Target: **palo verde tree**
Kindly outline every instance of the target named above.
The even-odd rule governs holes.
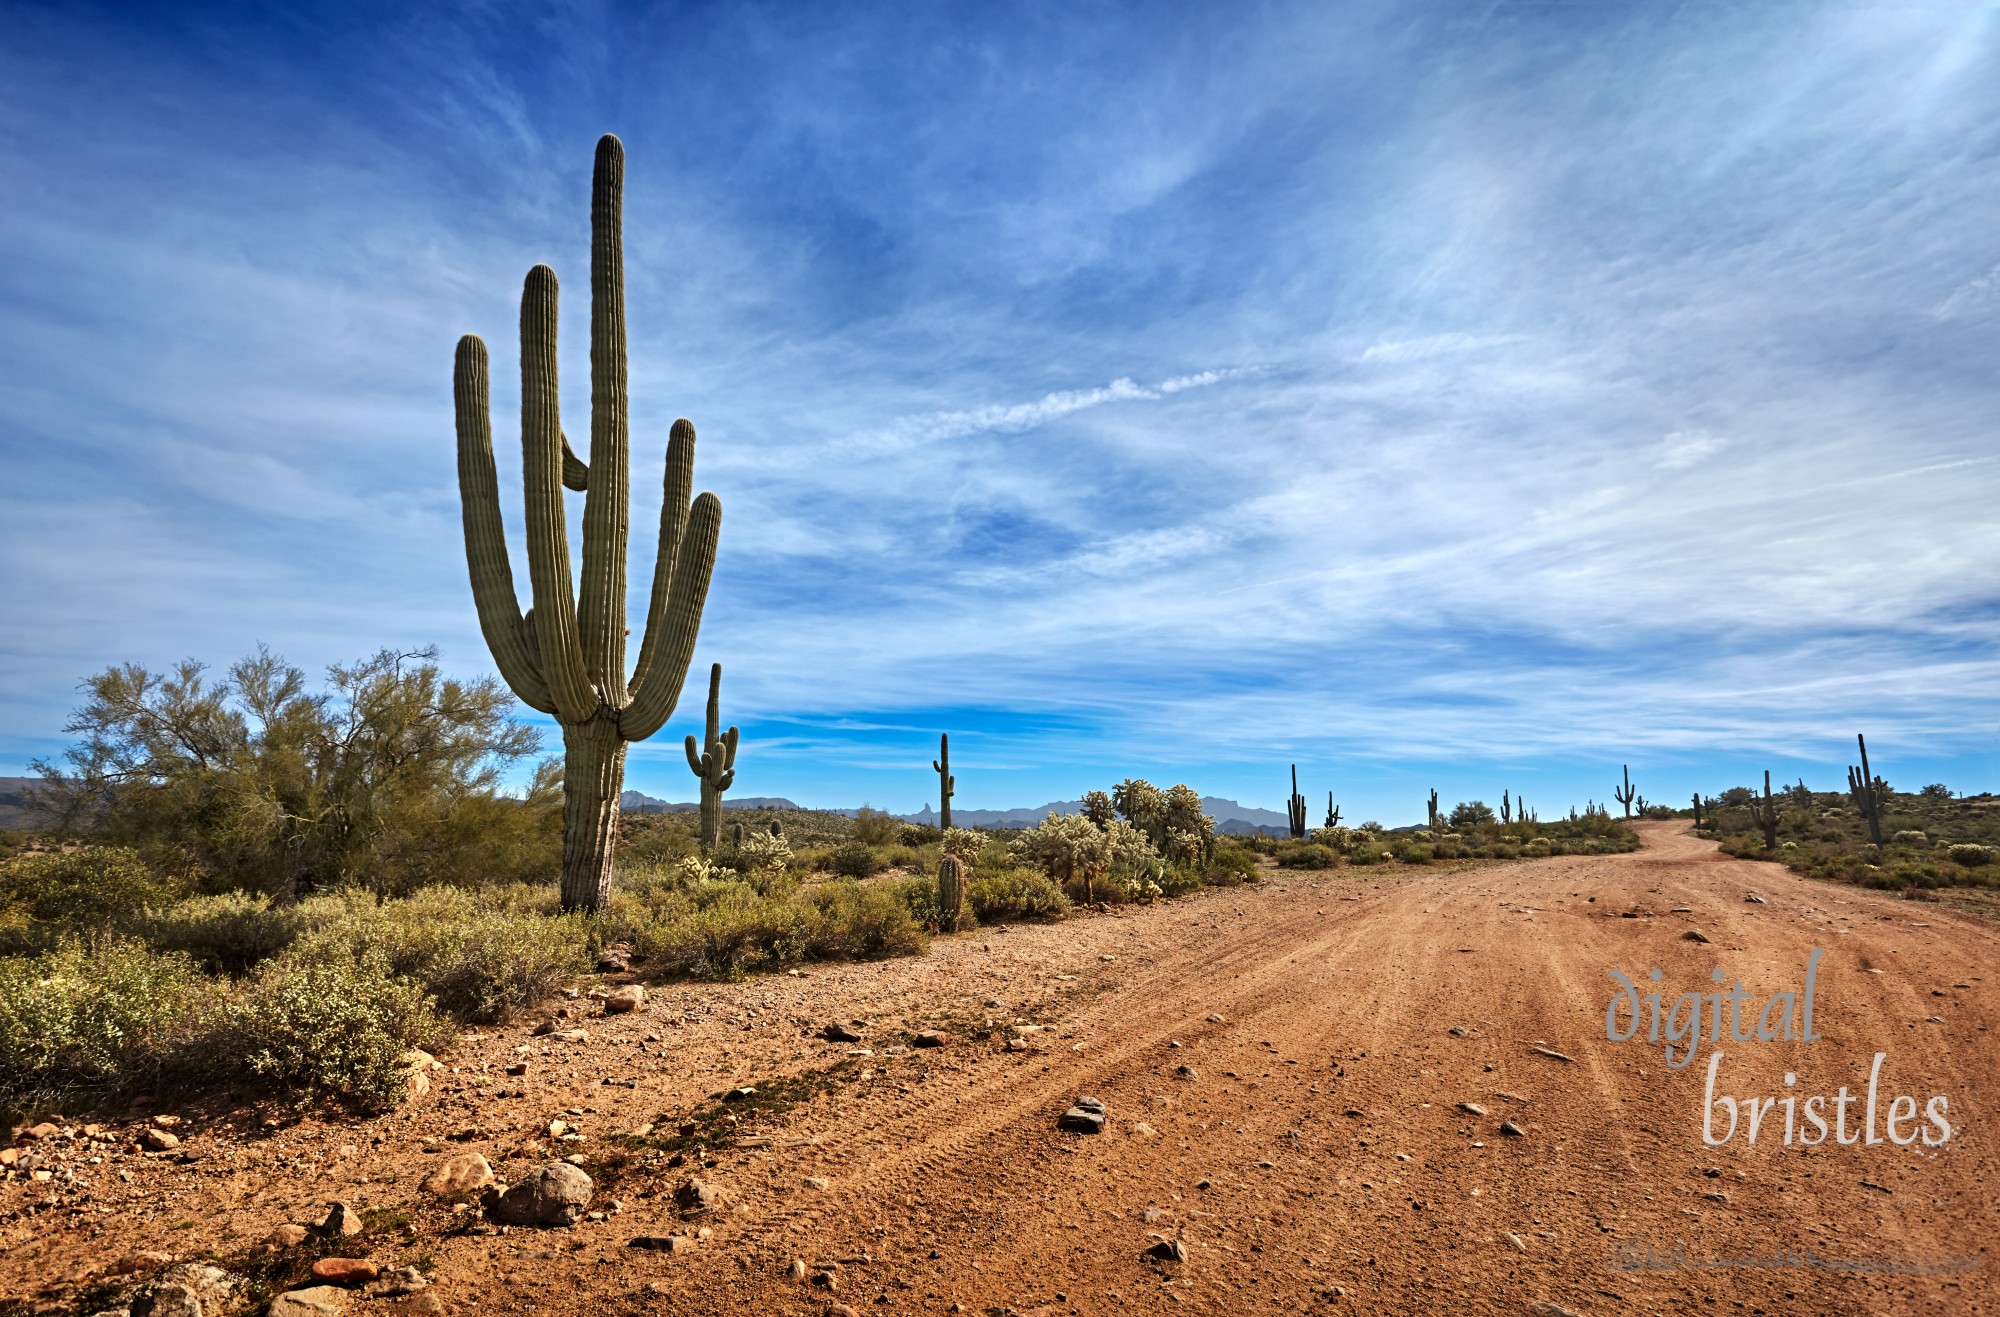
[[[521,612],[507,555],[492,448],[487,347],[477,335],[464,335],[457,347],[454,382],[459,474],[468,565],[481,628],[502,677],[523,702],[558,719],[565,743],[562,898],[565,909],[596,911],[607,902],[613,880],[616,827],[627,743],[653,736],[673,713],[691,659],[714,564],[722,507],[712,493],[690,500],[695,433],[690,421],[678,419],[670,430],[654,582],[640,652],[628,678],[625,664],[627,547],[629,524],[629,420],[622,242],[623,147],[608,134],[596,146],[591,209],[591,415],[588,465],[571,451],[562,426],[557,379],[557,278],[547,265],[536,265],[525,280],[520,313],[521,429],[532,607]],[[585,491],[580,591],[573,586],[562,490]]]

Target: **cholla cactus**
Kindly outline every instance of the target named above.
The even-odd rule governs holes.
[[[1111,797],[1114,809],[1129,822],[1148,834],[1157,847],[1164,842],[1166,801],[1165,794],[1144,779],[1127,779],[1114,786]]]
[[[976,830],[953,828],[944,831],[941,840],[941,852],[955,856],[968,864],[975,863],[985,844],[987,838]]]
[[[692,733],[685,738],[685,753],[690,769],[700,781],[700,820],[701,842],[704,852],[712,853],[719,843],[721,798],[733,782],[739,735],[738,727],[731,725],[725,733],[719,731],[719,688],[722,666],[716,662],[712,667],[706,711],[705,737],[699,746]]]
[[[742,859],[754,873],[784,869],[792,860],[793,854],[789,845],[781,835],[760,831],[748,833],[739,843]]]
[[[1345,827],[1332,826],[1318,829],[1311,834],[1311,841],[1343,852],[1348,849],[1355,834]]]
[[[693,885],[719,878],[724,872],[705,857],[697,855],[681,857],[676,867],[676,877],[682,885]]]
[[[1148,836],[1126,821],[1115,818],[1100,830],[1104,837],[1107,866],[1116,866],[1133,875],[1140,877],[1157,876],[1161,867],[1161,857]]]
[[[1176,784],[1165,793],[1162,812],[1165,838],[1156,840],[1156,846],[1163,846],[1171,853],[1170,837],[1173,830],[1193,834],[1199,841],[1201,849],[1198,858],[1205,861],[1213,852],[1215,833],[1214,819],[1203,812],[1200,794],[1186,784]]]
[[[1107,826],[1115,816],[1111,797],[1103,791],[1094,790],[1085,792],[1082,801],[1082,813],[1100,828]]]
[[[1205,858],[1208,842],[1202,835],[1179,828],[1169,828],[1167,860],[1174,865],[1190,868],[1201,864]]]
[[[557,278],[547,265],[536,265],[526,278],[520,312],[522,432],[528,557],[533,606],[522,614],[509,561],[492,446],[487,348],[476,334],[460,338],[455,357],[454,392],[459,477],[468,567],[481,630],[503,679],[525,704],[556,717],[565,738],[562,903],[569,910],[599,910],[610,894],[626,744],[652,736],[673,713],[694,647],[715,559],[722,507],[710,492],[690,501],[695,433],[687,419],[675,421],[667,444],[665,490],[651,599],[641,649],[628,679],[626,672],[626,570],[629,510],[627,361],[622,248],[623,147],[609,134],[597,143],[591,209],[591,421],[588,465],[569,450],[560,415],[557,374]],[[573,582],[562,490],[585,490],[580,581]]]
[[[1064,884],[1081,877],[1084,884],[1086,902],[1094,901],[1094,879],[1110,864],[1110,848],[1105,833],[1081,815],[1051,814],[1011,845],[1018,856],[1041,867],[1052,878]]]
[[[966,897],[965,865],[957,856],[947,853],[940,857],[937,881],[937,903],[941,930],[950,934],[957,933],[963,920]]]

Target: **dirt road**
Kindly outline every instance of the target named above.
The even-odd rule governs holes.
[[[19,1219],[5,1227],[0,1294],[142,1247],[235,1249],[336,1196],[372,1206],[408,1206],[434,1157],[416,1142],[465,1125],[509,1179],[545,1156],[529,1143],[560,1112],[594,1137],[687,1112],[728,1086],[820,1073],[826,1091],[753,1122],[755,1145],[618,1181],[621,1212],[573,1230],[440,1235],[455,1219],[431,1207],[385,1262],[427,1254],[450,1311],[749,1313],[1016,1311],[1076,1312],[1991,1312],[2000,1066],[1992,1035],[2000,926],[1925,904],[1798,879],[1771,865],[1730,860],[1672,824],[1647,824],[1642,852],[1383,876],[1370,869],[1287,877],[1148,909],[942,940],[922,960],[826,968],[742,985],[664,988],[644,1015],[590,1021],[588,1042],[552,1043],[512,1027],[466,1043],[430,1097],[363,1127],[298,1126],[248,1142],[212,1126],[202,1177],[155,1165],[87,1211]],[[1702,1040],[1691,1065],[1670,1070],[1660,1044],[1606,1038],[1612,967],[1666,997],[1743,983],[1747,1023],[1775,992],[1802,994],[1815,947],[1813,1042]],[[1785,1146],[1782,1103],[1717,1147],[1704,1145],[1703,1096],[1713,1050],[1721,1095],[1795,1099],[1801,1138],[1806,1096],[1865,1095],[1878,1054],[1878,1144]],[[691,1169],[728,1195],[714,1212],[687,1220],[670,1197]],[[1058,1131],[1056,1118],[1078,1094],[1100,1098],[1111,1119],[1096,1136]],[[806,1036],[828,1019],[868,1019],[860,1046]],[[634,1250],[629,1239],[709,1230],[680,1252]],[[885,1045],[931,1026],[952,1037],[941,1050]],[[1887,1141],[1898,1094],[1920,1113]],[[1944,1094],[1945,1142],[1922,1114]],[[1838,1112],[1847,1134],[1864,1124],[1860,1102]],[[530,1078],[501,1077],[525,1046]],[[1143,1255],[1178,1240],[1185,1261]]]

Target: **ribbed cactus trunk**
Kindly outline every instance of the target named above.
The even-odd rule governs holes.
[[[1614,791],[1614,798],[1620,802],[1623,808],[1625,818],[1631,818],[1633,805],[1638,796],[1629,778],[1629,766],[1621,765],[1622,785]]]
[[[739,729],[733,725],[724,733],[720,731],[719,707],[720,663],[712,665],[705,723],[705,737],[698,747],[695,736],[686,736],[685,751],[690,768],[700,781],[700,816],[701,844],[704,854],[712,854],[719,845],[721,797],[733,782],[733,771],[739,736]]]
[[[963,862],[957,856],[946,854],[940,858],[937,886],[940,929],[948,934],[958,933],[963,920],[966,895],[965,872]]]
[[[1306,834],[1306,800],[1298,791],[1296,768],[1295,763],[1291,768],[1292,791],[1288,801],[1288,831],[1293,838],[1303,838]]]
[[[654,582],[640,654],[628,681],[625,672],[626,553],[629,527],[629,419],[622,254],[623,145],[609,134],[597,143],[591,209],[591,421],[588,465],[570,449],[561,420],[557,371],[558,284],[550,267],[536,265],[524,282],[520,314],[522,439],[528,561],[533,606],[522,614],[508,556],[492,445],[487,348],[469,333],[458,342],[454,375],[459,477],[469,573],[481,629],[503,679],[523,702],[558,719],[565,741],[565,794],[562,893],[565,909],[594,911],[603,907],[613,882],[618,811],[626,743],[652,736],[673,713],[695,645],[719,537],[720,503],[708,492],[691,501],[694,428],[683,418],[670,429]],[[563,488],[585,492],[580,580],[572,575]]]
[[[933,768],[940,776],[940,828],[947,831],[951,828],[951,799],[955,792],[955,779],[950,771],[948,740],[948,734],[940,734],[940,756],[933,761]]]

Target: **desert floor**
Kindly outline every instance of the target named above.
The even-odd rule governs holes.
[[[0,1185],[0,1296],[65,1303],[121,1255],[144,1249],[237,1261],[276,1224],[317,1221],[333,1200],[389,1212],[364,1247],[385,1266],[421,1262],[446,1312],[624,1313],[1027,1312],[1957,1313],[2000,1309],[1990,1247],[2000,1212],[2000,1061],[1992,1034],[2000,925],[1933,905],[1796,878],[1774,865],[1727,859],[1674,823],[1644,823],[1642,852],[1427,871],[1292,873],[1171,903],[938,939],[924,958],[829,966],[732,985],[665,985],[638,1014],[598,1018],[588,997],[567,1006],[580,1041],[531,1036],[535,1018],[462,1040],[431,1073],[432,1090],[389,1116],[348,1122],[227,1108],[182,1113],[185,1158],[129,1151],[134,1122],[42,1143],[56,1178]],[[1702,1042],[1691,1066],[1669,1069],[1660,1044],[1606,1038],[1612,967],[1672,997],[1740,980],[1757,1012],[1775,991],[1800,992],[1815,947],[1814,1042]],[[1946,1097],[1949,1141],[1786,1147],[1782,1105],[1719,1147],[1704,1146],[1702,1108],[1709,1052],[1722,1051],[1716,1092],[1740,1098],[1864,1094],[1878,1052],[1877,1133],[1901,1094],[1919,1110]],[[481,1151],[506,1182],[559,1155],[582,1155],[606,1218],[566,1229],[496,1228],[418,1188],[443,1158]],[[1058,1130],[1057,1118],[1079,1094],[1102,1100],[1110,1120],[1095,1136]],[[654,1138],[700,1127],[681,1154],[612,1137],[651,1123]],[[691,1174],[719,1192],[713,1209],[689,1217],[675,1199]],[[859,1044],[820,1037],[833,1020],[864,1020]],[[633,1248],[634,1238],[673,1236],[681,1248]],[[355,1314],[401,1306],[356,1293]],[[907,1045],[931,1028],[948,1036],[941,1049]],[[716,1095],[747,1084],[760,1096],[731,1105]],[[583,1137],[551,1141],[558,1117]],[[1177,1240],[1185,1260],[1147,1256]]]

